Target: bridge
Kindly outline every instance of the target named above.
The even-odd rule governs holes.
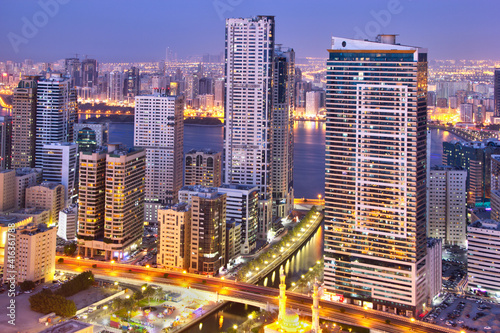
[[[273,309],[278,306],[278,300],[279,290],[221,278],[211,278],[201,275],[170,271],[167,277],[163,276],[165,270],[157,269],[151,269],[130,265],[117,265],[112,267],[110,263],[87,260],[80,260],[79,264],[73,262],[69,263],[57,264],[57,269],[75,273],[90,269],[92,270],[97,278],[116,281],[127,280],[133,280],[140,284],[147,282],[152,283],[171,284],[216,293],[221,301],[224,300],[257,306],[262,308]],[[320,318],[342,324],[358,326],[392,333],[409,332],[440,332],[457,333],[456,330],[380,311],[360,307],[356,305],[320,300]],[[287,303],[290,308],[299,311],[300,315],[307,316],[311,315],[312,298],[308,295],[287,291]],[[130,271],[126,270],[120,266],[131,266]],[[93,264],[98,267],[91,268]]]
[[[433,123],[429,123],[428,126],[429,129],[438,129],[447,131],[465,140],[470,141],[481,141],[486,139],[493,138],[500,139],[500,134],[498,131],[477,129],[473,128],[466,128],[456,127],[449,125],[437,124]]]

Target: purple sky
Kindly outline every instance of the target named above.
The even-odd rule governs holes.
[[[224,17],[248,17],[258,15],[276,15],[276,42],[295,48],[297,57],[326,57],[331,36],[356,37],[364,35],[371,38],[378,32],[399,34],[398,42],[404,44],[428,47],[430,59],[487,59],[500,60],[500,1],[483,0],[259,0],[84,0],[0,0],[0,61],[10,60],[19,61],[28,58],[38,61],[52,61],[77,54],[85,54],[102,62],[157,61],[165,57],[165,48],[169,45],[180,57],[222,52],[224,48]],[[45,4],[46,12],[41,8]]]

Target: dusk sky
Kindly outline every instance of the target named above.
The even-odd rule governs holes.
[[[428,47],[430,59],[485,59],[500,60],[500,1],[478,0],[351,0],[347,1],[329,0],[168,0],[135,1],[125,0],[46,0],[34,1],[2,0],[0,7],[0,61],[12,60],[19,61],[28,58],[38,61],[54,61],[58,59],[84,54],[101,62],[156,61],[165,58],[165,48],[168,46],[181,57],[207,53],[216,54],[224,50],[224,17],[248,17],[258,15],[276,15],[276,42],[294,48],[298,57],[326,57],[331,35],[352,38],[364,35],[372,39],[378,32],[399,34],[398,41],[403,44]],[[51,15],[46,15],[39,3],[60,3],[56,9],[52,4],[47,10]]]

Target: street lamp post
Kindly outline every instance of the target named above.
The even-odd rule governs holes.
[[[114,265],[115,261],[113,260],[111,260],[110,264],[111,262],[111,267],[113,271],[114,269]]]

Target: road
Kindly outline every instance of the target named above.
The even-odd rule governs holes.
[[[97,262],[97,268],[91,268],[97,278],[107,278],[114,281],[119,278],[124,278],[147,282],[167,283],[222,294],[241,299],[242,301],[251,300],[264,304],[269,303],[277,306],[279,290],[273,288],[263,287],[221,278],[211,278],[199,275],[179,272],[168,272],[168,278],[163,278],[164,270],[154,269],[147,269],[137,266],[129,271],[120,267],[109,267],[109,263]],[[365,309],[352,305],[321,300],[320,305],[320,317],[340,323],[370,328],[392,333],[407,332],[458,332],[451,329],[418,321],[412,322],[407,318],[369,309]],[[303,314],[310,314],[311,310],[312,300],[310,296],[292,292],[287,292],[287,306],[293,309],[297,309]],[[70,263],[58,264],[56,268],[72,272],[81,272],[88,269],[94,262],[87,260],[80,260],[80,263]],[[385,323],[388,318],[391,324]],[[118,266],[130,266],[118,264]]]

